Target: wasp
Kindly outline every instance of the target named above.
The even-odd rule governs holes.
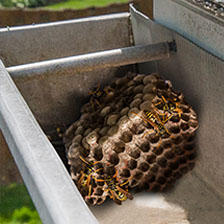
[[[80,186],[88,188],[88,196],[92,195],[91,194],[92,186],[91,184],[92,178],[96,178],[94,177],[96,173],[103,169],[104,168],[95,169],[94,166],[95,165],[100,162],[96,161],[97,162],[89,162],[85,160],[81,155],[80,158],[85,164],[86,170],[86,172],[81,171],[81,176],[78,181],[78,185],[80,188]]]
[[[160,114],[158,110],[160,107],[158,108],[159,105],[161,105],[161,109],[166,113],[170,113],[169,120],[173,115],[173,113],[178,113],[179,117],[181,117],[181,115],[183,112],[180,107],[180,103],[177,98],[173,98],[173,99],[168,98],[166,99],[162,94],[161,99],[158,103],[153,104],[156,108],[157,113],[159,113]]]
[[[107,187],[108,188],[103,190],[105,191],[109,191],[110,193],[110,198],[113,199],[114,202],[120,205],[121,205],[122,201],[124,201],[128,199],[132,200],[133,198],[132,194],[128,192],[128,188],[126,186],[124,190],[122,187],[126,185],[127,185],[130,179],[130,178],[126,181],[124,183],[120,184],[118,179],[117,176],[118,173],[117,170],[113,177],[109,177],[105,179],[96,179],[96,182],[102,182],[106,183]]]
[[[88,92],[88,95],[91,95],[91,99],[90,100],[93,110],[95,109],[95,104],[96,106],[96,108],[101,105],[99,101],[100,101],[100,97],[101,98],[104,96],[108,95],[109,93],[108,89],[114,90],[112,88],[108,87],[109,88],[104,88],[102,91],[100,88],[100,84],[97,84],[99,85],[92,90],[93,91]]]
[[[142,116],[136,113],[132,112],[134,114],[142,119],[146,124],[150,124],[153,128],[157,135],[160,135],[162,137],[168,134],[170,137],[171,133],[168,130],[164,125],[169,119],[170,118],[166,116],[168,115],[163,115],[162,121],[159,115],[156,112],[144,111],[145,117]],[[144,137],[151,132],[154,132],[152,131],[148,131],[150,132],[146,132],[143,136]]]

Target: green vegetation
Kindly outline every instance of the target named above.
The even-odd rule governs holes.
[[[26,7],[34,7],[43,6],[47,4],[47,0],[0,0],[0,7],[17,7],[21,8]]]
[[[100,7],[115,3],[125,3],[130,1],[128,0],[69,0],[64,2],[63,2],[47,6],[44,8],[51,9],[81,9],[89,7],[94,7],[92,6],[99,7]]]
[[[13,184],[9,186],[0,186],[0,223],[3,224],[41,224],[41,221],[37,212],[26,189],[27,188],[23,185],[19,185]]]
[[[17,7],[21,8],[28,7],[40,7],[45,6],[46,9],[81,9],[94,6],[96,7],[100,7],[115,3],[125,3],[131,1],[129,0],[70,0],[59,2],[61,3],[50,4],[48,0],[0,0],[0,7]]]

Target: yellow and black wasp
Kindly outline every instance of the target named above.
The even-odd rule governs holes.
[[[180,103],[177,98],[172,98],[174,99],[168,98],[166,99],[162,94],[161,99],[158,103],[154,103],[153,105],[155,106],[155,111],[156,109],[157,113],[161,115],[161,112],[160,114],[159,110],[163,110],[165,113],[169,113],[170,114],[169,119],[173,116],[173,113],[177,113],[179,116],[180,117],[183,112],[180,107]]]
[[[93,89],[92,91],[88,92],[88,95],[92,95],[91,96],[90,102],[93,109],[93,110],[96,109],[101,105],[100,103],[100,99],[105,96],[109,94],[109,90],[113,90],[113,89],[109,87],[105,88],[102,91],[100,88],[100,84],[98,84],[98,86],[94,88]],[[95,107],[96,104],[96,108]]]
[[[126,186],[125,189],[121,188],[129,183],[130,177],[128,180],[121,184],[118,179],[117,176],[118,173],[117,170],[113,177],[109,177],[105,179],[96,179],[97,182],[102,182],[106,183],[107,187],[104,191],[109,191],[110,193],[110,198],[113,199],[114,202],[120,205],[121,205],[122,202],[128,199],[132,200],[133,198],[132,194],[128,192],[128,190],[127,186]]]
[[[155,131],[157,135],[161,135],[159,136],[163,137],[168,134],[170,136],[171,134],[165,126],[164,127],[165,123],[169,120],[169,116],[168,118],[167,115],[163,115],[162,120],[161,119],[159,115],[155,112],[145,111],[144,112],[145,117],[142,116],[136,113],[132,112],[134,114],[139,117],[147,124],[151,125],[153,127],[154,131],[152,130],[149,131],[144,134],[143,137],[147,136],[146,135]]]
[[[95,178],[96,173],[103,169],[104,168],[101,168],[95,169],[94,166],[95,165],[100,162],[96,161],[97,162],[89,162],[85,160],[81,155],[80,158],[85,164],[85,172],[81,171],[81,176],[78,181],[78,186],[81,187],[81,186],[87,188],[88,190],[88,196],[92,195],[91,194],[92,186],[91,184],[92,178]]]

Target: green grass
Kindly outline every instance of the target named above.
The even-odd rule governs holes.
[[[38,214],[25,187],[24,185],[19,185],[13,184],[9,186],[0,186],[0,223],[3,224],[41,224],[41,222]]]
[[[128,0],[70,0],[63,2],[59,3],[44,7],[46,9],[66,9],[82,9],[95,6],[96,7],[100,7],[115,3],[126,3],[130,1]]]

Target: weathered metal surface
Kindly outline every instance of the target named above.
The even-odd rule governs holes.
[[[91,213],[82,198],[61,161],[50,143],[39,126],[28,107],[1,61],[0,62],[0,126],[3,133],[22,176],[43,222],[47,224],[61,224],[84,223],[98,223],[94,216]]]
[[[198,144],[198,161],[194,170],[197,176],[212,190],[213,194],[219,195],[219,199],[223,204],[224,193],[223,189],[224,183],[224,165],[223,161],[224,129],[223,117],[224,105],[222,102],[224,91],[224,82],[223,78],[224,62],[213,56],[178,34],[159,25],[137,12],[132,7],[131,16],[132,20],[134,37],[136,44],[149,44],[167,41],[175,40],[177,44],[177,53],[172,58],[151,63],[146,63],[139,65],[140,72],[147,72],[150,70],[159,71],[167,79],[172,81],[174,88],[184,93],[188,102],[193,106],[197,112],[199,117]],[[224,45],[224,39],[219,39],[220,50]],[[193,203],[193,199],[189,199],[189,204]],[[205,19],[200,22],[208,23],[205,17]],[[195,223],[200,223],[195,216]],[[209,33],[209,37],[213,35],[213,33]]]
[[[13,78],[15,80],[19,78],[24,78],[26,79],[31,78],[36,79],[34,78],[40,79],[47,75],[61,75],[66,74],[88,72],[96,70],[104,69],[110,67],[115,67],[138,63],[157,60],[169,58],[170,54],[170,48],[168,42],[160,43],[154,45],[150,45],[136,46],[111,50],[92,53],[70,57],[46,61],[23,65],[16,66],[7,68],[7,70]]]
[[[199,7],[185,0],[155,0],[154,3],[154,17],[156,22],[163,25],[187,38],[199,46],[216,56],[223,60],[224,60],[224,46],[223,42],[224,36],[224,22],[223,18],[220,18],[213,15]]]
[[[46,60],[71,56],[93,52],[117,48],[122,47],[126,47],[130,45],[129,38],[129,13],[120,13],[109,15],[92,17],[80,19],[49,23],[28,25],[27,26],[4,28],[0,28],[0,49],[1,47],[0,58],[6,67],[35,62]]]
[[[0,55],[3,59],[5,66],[12,66],[41,61],[71,56],[110,49],[127,47],[131,45],[130,38],[129,13],[121,13],[112,15],[92,17],[81,19],[58,22],[43,24],[10,28],[10,30],[4,29],[0,29],[0,44],[1,50]],[[46,75],[37,80],[22,77],[16,79],[16,85],[25,99],[38,122],[44,130],[55,128],[63,124],[70,124],[79,117],[79,112],[81,105],[85,102],[91,88],[100,83],[102,87],[116,76],[122,75],[122,71],[128,71],[131,67],[126,66],[118,68],[109,68],[91,72],[86,72],[79,74],[72,70],[68,72],[64,71],[62,75],[55,75],[60,72],[60,68],[53,76]]]

